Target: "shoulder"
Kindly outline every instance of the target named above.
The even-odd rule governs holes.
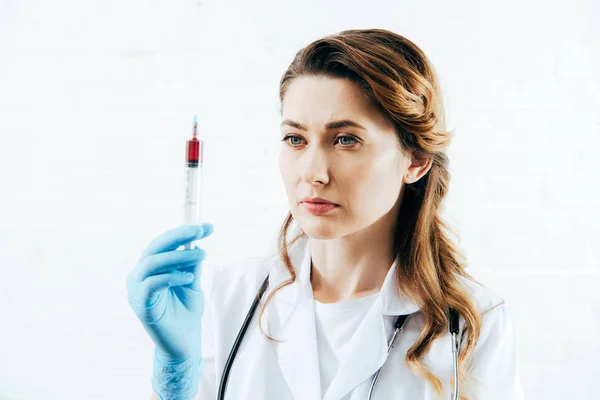
[[[505,304],[505,300],[489,288],[474,280],[457,274],[456,277],[470,296],[474,302],[475,307],[477,308],[481,315],[485,315],[492,310]]]
[[[266,276],[271,264],[271,260],[269,257],[261,256],[253,256],[238,259],[221,264],[218,268],[218,273],[215,277],[215,281],[216,285],[223,284],[238,286],[245,286],[254,282],[262,282]]]
[[[471,294],[477,308],[482,315],[481,330],[473,353],[468,363],[469,375],[472,379],[465,383],[461,389],[470,398],[500,399],[523,400],[524,396],[519,374],[519,342],[517,326],[510,309],[504,299],[485,286],[471,279],[459,276],[464,288]],[[469,334],[464,335],[464,321],[461,316],[461,324],[460,345],[462,349]]]
[[[206,296],[210,298],[212,302],[217,302],[221,304],[235,304],[240,302],[247,302],[246,298],[253,298],[257,292],[265,278],[272,262],[272,258],[264,256],[254,256],[241,258],[230,261],[204,266],[202,274],[202,285]]]
[[[477,354],[498,354],[503,353],[508,357],[516,357],[518,340],[516,323],[511,310],[503,298],[487,287],[467,277],[459,276],[458,278],[473,300],[474,305],[481,315],[481,329],[475,352]],[[460,316],[461,336],[461,342],[462,342],[464,330],[464,319]],[[475,366],[479,363],[475,361]]]

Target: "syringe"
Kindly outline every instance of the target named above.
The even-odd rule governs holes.
[[[197,118],[194,114],[194,121],[193,138],[187,141],[186,147],[185,180],[184,224],[189,225],[201,225],[200,202],[202,183],[203,145],[203,141],[197,139]],[[191,249],[193,241],[184,245],[184,249]]]

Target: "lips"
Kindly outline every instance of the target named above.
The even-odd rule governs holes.
[[[301,202],[308,202],[316,204],[329,204],[338,205],[326,199],[318,197],[310,198],[312,197],[306,197],[302,199]]]
[[[302,202],[302,204],[305,209],[313,214],[318,215],[322,215],[328,213],[333,210],[339,207],[340,206],[335,204],[329,203],[316,203],[305,201],[306,202]]]

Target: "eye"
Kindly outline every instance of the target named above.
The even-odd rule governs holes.
[[[357,139],[353,138],[355,137],[345,135],[341,135],[336,138],[336,140],[340,140],[341,142],[341,139],[348,139],[352,141],[350,144],[350,145],[354,145],[354,144],[358,143]],[[348,146],[342,146],[345,147],[350,147]]]
[[[358,143],[359,141],[358,139],[352,136],[346,135],[341,135],[336,138],[336,141],[343,139],[348,139],[352,141],[353,142],[349,144],[351,145],[344,145],[341,147],[350,147],[353,145]],[[300,137],[299,136],[290,134],[286,136],[280,141],[285,142],[289,139],[300,139]],[[292,145],[292,147],[296,147],[298,146]]]

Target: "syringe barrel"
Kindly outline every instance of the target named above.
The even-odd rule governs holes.
[[[184,224],[189,225],[201,225],[201,204],[202,182],[202,165],[197,162],[191,161],[187,161],[185,167],[185,192],[183,208],[184,206]],[[186,250],[192,248],[192,242],[185,245]]]

